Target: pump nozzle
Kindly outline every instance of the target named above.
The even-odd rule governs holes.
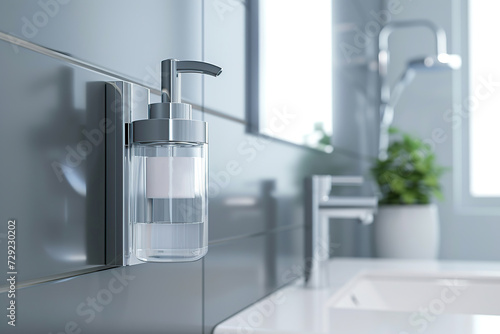
[[[180,61],[176,59],[168,59],[163,61],[161,65],[162,71],[162,76],[161,80],[162,84],[161,90],[162,94],[162,103],[181,103],[181,73],[192,73],[207,74],[216,77],[221,74],[222,68],[212,64],[196,61]]]
[[[176,59],[167,59],[162,62],[161,91],[162,99],[162,103],[153,103],[148,106],[148,119],[133,121],[132,141],[136,143],[169,143],[173,142],[196,143],[207,143],[208,139],[207,134],[207,126],[205,122],[197,121],[192,119],[192,107],[190,104],[181,102],[181,73],[190,73],[207,74],[215,77],[221,74],[222,68],[208,63],[196,61],[180,61]]]

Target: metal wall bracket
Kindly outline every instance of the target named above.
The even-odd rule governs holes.
[[[136,258],[133,251],[132,228],[133,228],[130,217],[129,173],[130,161],[130,129],[129,124],[134,121],[148,118],[148,109],[150,92],[147,88],[124,81],[106,83],[106,185],[106,265],[126,266],[144,263]]]

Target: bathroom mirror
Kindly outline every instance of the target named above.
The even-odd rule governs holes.
[[[330,141],[332,133],[332,92],[333,88],[332,59],[332,0],[316,0],[313,5],[309,2],[301,0],[257,0],[248,2],[249,46],[249,103],[248,118],[250,131],[292,143],[318,149],[329,153],[333,151]]]

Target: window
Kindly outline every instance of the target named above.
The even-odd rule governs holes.
[[[322,137],[317,130],[323,130],[324,134],[330,136],[332,132],[332,65],[332,0],[323,0],[311,2],[300,0],[259,1],[259,28],[263,33],[258,35],[259,65],[259,132],[263,134],[297,144],[316,148],[329,152],[329,148],[319,145]],[[286,115],[288,121],[278,126],[276,121],[282,118],[280,114]]]
[[[500,9],[500,3],[489,0],[469,0],[468,8],[469,22],[468,58],[469,66],[468,81],[469,89],[467,102],[469,110],[469,176],[469,187],[470,195],[475,198],[500,197],[500,44],[496,37],[500,27],[498,16]]]

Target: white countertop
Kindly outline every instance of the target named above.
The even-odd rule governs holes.
[[[312,334],[333,333],[327,329],[329,320],[325,307],[328,300],[348,282],[357,275],[365,271],[409,271],[429,274],[450,273],[458,273],[493,274],[497,277],[500,273],[500,263],[488,262],[402,260],[377,259],[339,258],[330,261],[329,269],[330,281],[330,288],[318,290],[306,289],[300,281],[281,289],[230,318],[218,325],[214,331],[215,334],[243,334],[258,333],[301,334],[308,333]],[[349,321],[356,321],[360,311],[353,310],[351,311],[342,311],[342,317],[353,320],[344,321],[348,327]],[[461,319],[456,318],[472,317],[472,315],[443,315],[442,317],[447,317],[454,323]],[[414,334],[407,331],[398,331],[394,325],[394,334]],[[351,333],[350,329],[342,327],[341,333]],[[487,333],[483,331],[472,331],[468,330],[467,333]],[[380,314],[375,311],[371,311],[377,318],[381,318]],[[495,323],[500,325],[500,317],[496,317]],[[500,328],[496,327],[494,333],[500,333]],[[386,322],[395,317],[387,316]],[[374,333],[367,328],[366,333]],[[359,333],[359,325],[355,333]],[[457,333],[452,330],[448,333]],[[414,333],[420,333],[416,329]]]

